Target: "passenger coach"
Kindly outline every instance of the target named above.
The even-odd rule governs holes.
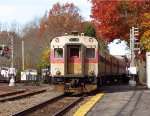
[[[126,66],[124,61],[116,58],[117,57],[112,56],[104,51],[100,52],[100,45],[98,40],[92,37],[86,36],[83,35],[85,34],[77,35],[77,33],[73,33],[72,35],[67,35],[59,37],[57,37],[51,40],[50,45],[50,57],[51,73],[54,85],[58,91],[71,92],[75,92],[80,91],[85,92],[90,91],[97,88],[98,87],[103,83],[107,82],[108,81],[113,81],[121,78],[124,77],[123,81],[124,79],[125,81],[126,77],[121,75],[125,75],[126,70]]]

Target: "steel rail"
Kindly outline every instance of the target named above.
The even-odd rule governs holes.
[[[27,97],[40,93],[47,91],[45,90],[40,90],[33,92],[29,93],[25,93],[20,95],[12,96],[13,97],[9,96],[8,98],[4,98],[0,99],[0,102],[10,101],[23,98]]]
[[[21,93],[25,92],[25,90],[19,90],[21,91],[10,92],[2,94],[0,94],[0,98],[3,97],[9,96]]]
[[[62,98],[63,97],[65,97],[65,94],[61,94],[63,95],[60,95],[51,99],[48,100],[44,102],[37,105],[31,107],[22,111],[16,113],[11,116],[23,116],[31,113],[39,109],[40,108],[41,108],[51,103],[53,103],[58,100]]]
[[[53,116],[62,116],[62,114],[64,114],[70,109],[76,105],[78,103],[84,100],[83,99],[84,96],[80,97],[78,99],[67,106],[65,107],[61,110],[54,114]]]

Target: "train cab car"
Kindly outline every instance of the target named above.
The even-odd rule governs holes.
[[[126,69],[126,63],[122,60],[116,57],[111,55],[105,51],[101,51],[100,48],[101,47],[99,41],[95,38],[87,36],[84,36],[84,34],[79,35],[75,34],[71,35],[68,35],[57,37],[51,40],[50,43],[50,60],[52,81],[55,86],[56,90],[60,91],[69,92],[88,92],[100,87],[102,84],[113,81],[122,79],[122,78],[126,80],[126,77],[121,75],[125,75]]]
[[[80,35],[81,36],[71,35],[66,35],[68,36],[63,36],[52,39],[51,44],[50,63],[51,61],[51,74],[53,78],[53,82],[56,86],[57,89],[64,91],[73,91],[77,89],[78,88],[80,88],[81,91],[85,90],[86,92],[87,85],[91,85],[90,89],[95,89],[96,87],[96,78],[94,78],[98,76],[98,41],[94,38],[86,36]]]

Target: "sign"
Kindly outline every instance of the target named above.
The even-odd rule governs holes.
[[[137,68],[135,67],[131,67],[127,70],[129,70],[129,74],[133,75],[137,75]]]

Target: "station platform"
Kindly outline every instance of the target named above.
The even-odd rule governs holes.
[[[88,100],[90,105],[87,106],[81,106],[74,115],[75,116],[76,116],[77,112],[81,113],[80,114],[80,116],[143,116],[150,116],[150,90],[148,90],[144,87],[133,87],[126,86],[122,87],[110,87],[110,91],[108,88],[108,91],[105,93],[100,92],[99,94],[103,95],[96,101],[91,99],[92,100]],[[95,96],[92,97],[95,99]],[[88,102],[86,103],[87,105],[88,103]]]

